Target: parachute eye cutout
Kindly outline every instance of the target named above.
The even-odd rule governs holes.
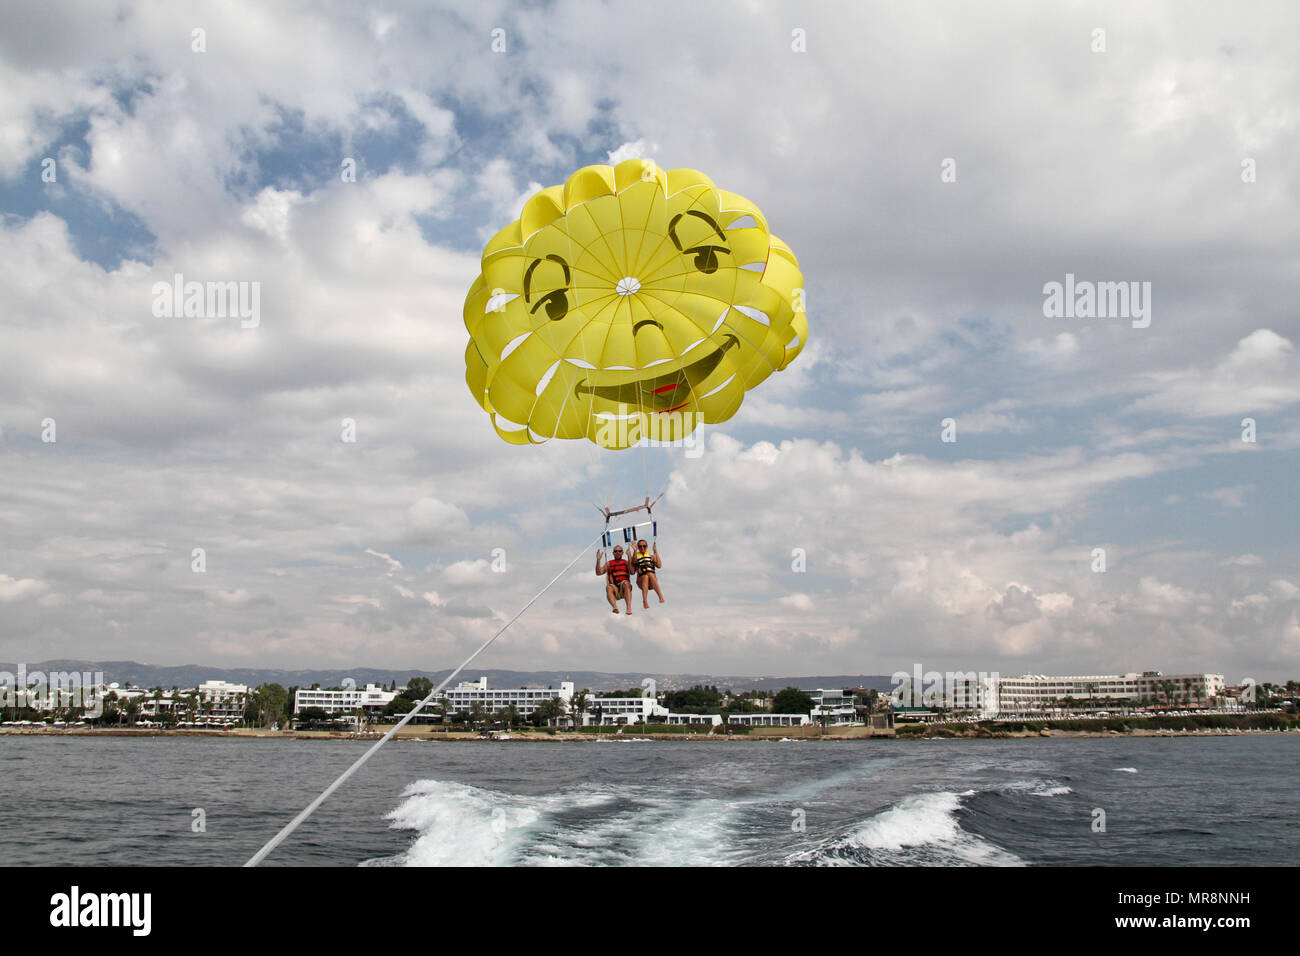
[[[543,258],[534,259],[525,272],[524,283],[524,296],[526,304],[531,301],[531,285],[534,271],[547,260],[558,263],[563,271],[563,287],[554,290],[539,298],[530,308],[529,313],[533,314],[545,304],[547,317],[553,321],[558,321],[566,317],[570,307],[568,293],[571,277],[569,266],[563,258],[554,254],[550,254]]]
[[[719,268],[718,253],[730,254],[730,250],[724,246],[702,244],[684,248],[682,242],[677,234],[679,224],[686,214],[703,220],[725,243],[726,235],[716,221],[706,213],[698,210],[689,210],[685,213],[678,213],[670,222],[668,231],[670,239],[678,251],[685,255],[695,254],[694,265],[699,271],[707,275],[715,274]]]

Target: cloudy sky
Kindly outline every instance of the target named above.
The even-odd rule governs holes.
[[[748,674],[887,673],[901,669],[1060,673],[1206,670],[1262,680],[1300,677],[1300,374],[1299,13],[1294,4],[1077,4],[653,3],[510,5],[85,3],[6,5],[0,27],[0,659],[93,658],[221,665],[451,667],[491,634],[601,531],[593,502],[623,504],[659,489],[665,606],[611,616],[591,551],[474,666]],[[704,429],[702,448],[607,452],[573,441],[520,449],[501,442],[464,384],[462,305],[485,241],[514,218],[527,196],[584,165],[635,156],[698,169],[759,205],[803,266],[811,337],[797,361],[752,391],[733,420]],[[260,320],[155,316],[153,286],[180,273],[188,280],[259,282]],[[1076,280],[1150,283],[1149,319],[1046,317],[1044,285]]]

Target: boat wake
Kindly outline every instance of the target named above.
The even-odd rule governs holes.
[[[1074,791],[1054,780],[1013,781],[990,790],[938,791],[911,794],[864,817],[834,813],[835,802],[825,800],[840,788],[859,784],[860,770],[839,772],[778,792],[725,799],[691,787],[591,784],[561,793],[537,796],[515,794],[444,781],[422,780],[407,787],[398,806],[386,816],[392,828],[414,832],[412,845],[396,856],[367,862],[379,866],[603,866],[706,866],[755,864],[805,866],[1005,866],[1026,865],[1026,861],[977,830],[992,832],[1010,807],[1004,801],[1031,797],[1062,797]],[[792,827],[792,807],[809,806],[806,831]]]
[[[791,865],[847,866],[1007,866],[1026,865],[1016,855],[962,827],[963,800],[974,792],[959,793],[940,791],[909,796],[874,815],[845,835],[828,841],[817,848],[789,855],[785,862]]]

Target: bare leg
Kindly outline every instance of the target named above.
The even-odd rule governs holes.
[[[630,616],[632,612],[631,603],[631,581],[623,581],[623,593],[626,603],[626,613]]]
[[[665,603],[657,578],[657,574],[652,573],[647,575],[648,581],[643,586],[643,591],[645,591],[647,585],[653,589],[657,595],[660,603]],[[648,601],[648,593],[646,596]]]
[[[643,597],[643,608],[649,609],[648,596],[649,581],[647,575],[643,575],[637,580]]]
[[[617,615],[618,611],[615,587],[611,584],[607,584],[606,591],[607,600],[611,607],[613,613]]]

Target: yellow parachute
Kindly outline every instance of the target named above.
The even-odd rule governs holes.
[[[718,189],[708,177],[692,169],[661,170],[647,159],[578,169],[564,185],[544,189],[525,202],[519,218],[500,232],[484,248],[481,272],[465,300],[467,385],[503,439],[518,444],[585,437],[605,448],[626,448],[645,438],[670,442],[691,433],[699,422],[718,423],[734,416],[746,392],[794,359],[808,338],[801,274],[794,253],[769,231],[761,210],[743,197]]]

